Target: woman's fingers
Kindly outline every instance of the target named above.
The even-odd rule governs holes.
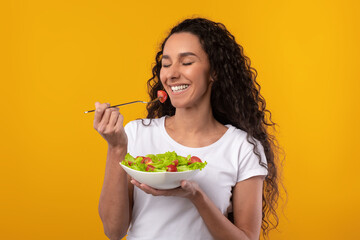
[[[105,111],[108,106],[110,106],[111,105],[107,103],[101,104],[98,102],[95,103],[96,111],[95,109],[94,123],[94,127],[97,131],[98,129],[98,127],[103,117]]]
[[[184,181],[186,180],[181,181],[181,186],[177,188],[168,190],[161,190],[153,188],[145,184],[139,182],[134,179],[131,179],[131,183],[133,184],[145,192],[145,193],[150,194],[154,196],[176,196],[190,199],[194,197],[198,189],[198,185],[194,182],[190,181]]]
[[[119,113],[119,116],[118,116],[116,124],[115,123],[115,128],[116,130],[120,130],[123,126],[123,122],[124,118],[122,114]]]
[[[104,132],[106,129],[110,119],[111,113],[115,110],[112,108],[106,108],[102,118],[99,124],[98,129],[99,132]]]
[[[118,118],[120,114],[119,110],[118,108],[114,108],[114,109],[111,113],[111,114],[108,125],[112,127],[113,125],[114,127],[117,122]]]
[[[168,191],[160,190],[153,188],[145,184],[139,182],[133,179],[131,181],[132,185],[133,184],[148,194],[152,194],[154,196],[164,196],[168,194]]]
[[[127,147],[127,136],[124,130],[123,125],[123,117],[120,113],[118,108],[109,108],[111,104],[101,104],[97,102],[95,104],[96,108],[94,120],[94,127],[97,132],[108,142],[109,146],[116,147]]]

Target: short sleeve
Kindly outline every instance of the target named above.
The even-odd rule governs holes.
[[[257,141],[257,150],[261,157],[261,162],[264,164],[260,165],[259,161],[259,157],[255,154],[253,150],[253,144],[252,146],[249,142],[249,147],[246,147],[246,151],[240,152],[240,154],[239,158],[240,162],[238,172],[237,182],[245,180],[254,176],[266,176],[268,173],[266,166],[267,166],[267,162],[263,147],[262,146],[259,141],[258,143]]]
[[[137,125],[136,121],[132,121],[128,123],[127,123],[124,128],[126,134],[128,139],[128,149],[127,147],[128,153],[132,153],[134,144],[135,142],[136,135],[137,129]]]

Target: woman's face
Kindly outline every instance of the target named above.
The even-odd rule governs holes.
[[[210,80],[210,65],[207,55],[203,49],[197,36],[186,32],[173,34],[169,37],[164,47],[162,59],[162,67],[160,73],[160,79],[164,87],[170,98],[172,105],[176,108],[187,108],[196,106],[200,106],[203,104],[210,104],[211,81]]]

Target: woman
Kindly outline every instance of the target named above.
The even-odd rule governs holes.
[[[248,58],[244,56],[242,48],[222,24],[201,18],[185,20],[173,28],[156,55],[156,64],[153,69],[153,76],[148,82],[150,98],[156,99],[158,90],[165,90],[169,96],[168,100],[162,104],[158,101],[147,106],[148,119],[132,121],[123,128],[123,117],[117,108],[109,108],[109,104],[96,103],[94,127],[108,143],[108,150],[104,182],[99,203],[99,213],[103,223],[105,234],[111,239],[120,239],[128,234],[127,239],[259,239],[261,226],[265,236],[269,229],[269,224],[276,227],[277,219],[275,208],[278,197],[277,174],[272,136],[267,133],[266,127],[274,125],[266,116],[265,101],[259,93],[260,87],[255,80],[256,76],[252,71]],[[180,155],[195,155],[209,163],[192,181],[182,181],[180,188],[169,190],[157,190],[129,178],[119,165],[119,161],[123,160],[127,152],[134,156],[163,153],[167,151],[174,151]],[[271,217],[276,220],[274,224],[270,221]]]

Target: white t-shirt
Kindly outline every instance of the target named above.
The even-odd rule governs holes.
[[[192,180],[197,182],[201,188],[226,217],[232,208],[230,200],[232,187],[238,182],[259,175],[267,175],[267,170],[263,167],[259,165],[259,160],[253,151],[253,146],[246,139],[247,133],[230,125],[225,125],[228,129],[226,132],[219,140],[208,146],[199,148],[193,148],[184,146],[178,143],[169,136],[165,128],[165,117],[156,119],[152,119],[150,126],[144,126],[141,120],[136,120],[128,123],[125,128],[128,138],[128,152],[134,157],[142,155],[164,153],[168,151],[174,151],[179,155],[186,156],[190,154],[198,157],[202,160],[207,162],[207,166],[195,176]],[[144,192],[138,188],[134,186],[134,205],[132,215],[132,220],[128,231],[127,240],[134,240],[209,240],[213,239],[205,224],[194,205],[188,199],[177,197],[153,196]],[[261,145],[258,141],[258,148],[262,161],[266,163],[265,155]],[[143,123],[148,124],[149,120],[145,119]]]

